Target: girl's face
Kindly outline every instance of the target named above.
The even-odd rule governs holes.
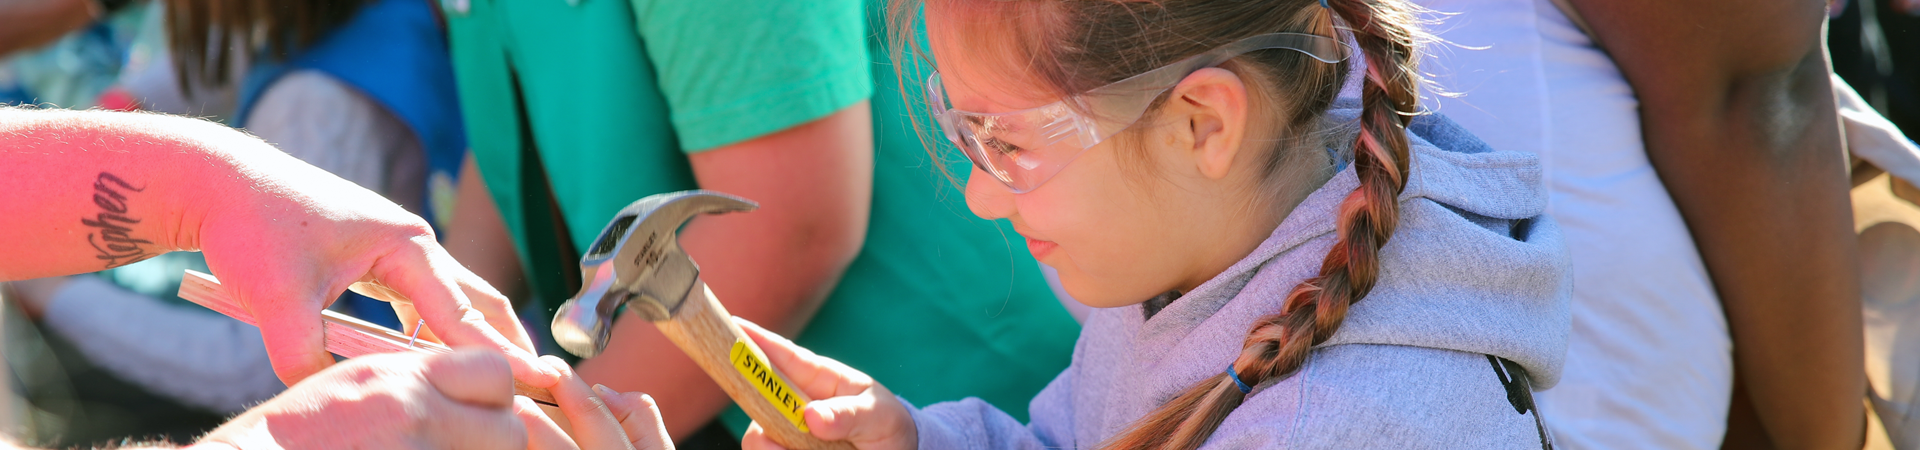
[[[1206,68],[1177,86],[1163,107],[1134,126],[1135,132],[1124,133],[1090,148],[1038,188],[1019,195],[976,166],[970,174],[965,191],[970,209],[981,218],[1009,220],[1036,259],[1058,270],[1062,284],[1076,300],[1096,308],[1132,305],[1169,291],[1187,292],[1244,257],[1270,233],[1280,218],[1259,193],[1260,175],[1251,172],[1262,152],[1240,150],[1248,111],[1245,87],[1230,71]],[[1062,100],[1041,89],[1004,55],[960,34],[974,24],[929,11],[927,36],[949,100],[954,109],[993,114],[1036,107]]]

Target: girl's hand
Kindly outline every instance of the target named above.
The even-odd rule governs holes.
[[[529,450],[589,450],[612,449],[673,450],[674,446],[666,431],[657,406],[651,397],[638,392],[618,393],[604,386],[596,385],[590,389],[559,357],[543,356],[541,361],[560,370],[562,379],[549,389],[558,403],[557,409],[566,425],[561,425],[532,400],[522,396],[515,396],[515,411],[529,431]]]
[[[917,447],[917,430],[910,414],[891,392],[868,376],[832,359],[820,356],[746,320],[737,317],[733,318],[765,353],[770,363],[793,382],[796,388],[815,400],[806,405],[804,419],[813,436],[828,441],[847,440],[858,448],[868,450],[911,449]],[[753,423],[742,438],[742,447],[749,450],[784,449],[764,435],[759,424]]]

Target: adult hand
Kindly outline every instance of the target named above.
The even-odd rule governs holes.
[[[803,416],[812,435],[826,441],[848,441],[858,448],[868,450],[912,449],[917,447],[917,430],[909,412],[892,393],[869,376],[833,359],[820,356],[750,322],[736,317],[735,320],[766,354],[770,364],[787,376],[804,393],[815,400],[807,404]],[[765,436],[757,421],[748,428],[741,441],[742,447],[749,450],[772,450],[785,448]]]
[[[257,319],[277,375],[290,386],[333,363],[323,346],[320,310],[355,282],[376,283],[414,300],[413,307],[440,338],[457,347],[482,347],[507,355],[517,377],[533,387],[548,387],[558,375],[534,359],[530,341],[503,297],[459,264],[438,245],[427,222],[376,194],[292,157],[251,136],[215,123],[153,114],[0,108],[0,181],[8,200],[0,204],[0,249],[9,248],[9,258],[0,258],[0,280],[39,278],[119,267],[173,250],[201,251],[232,297]]]
[[[444,355],[386,354],[356,358],[315,374],[278,396],[238,416],[202,439],[194,448],[315,448],[522,449],[528,441],[527,428],[514,416],[511,373],[505,359],[496,353],[476,350],[463,350]]]
[[[232,160],[242,174],[236,195],[216,197],[197,227],[176,240],[176,246],[204,251],[210,269],[226,283],[234,299],[256,316],[276,373],[290,385],[331,364],[333,358],[325,351],[319,311],[355,282],[367,282],[396,292],[411,300],[410,312],[417,312],[437,337],[456,347],[482,347],[508,355],[516,377],[533,386],[545,387],[558,377],[555,370],[535,361],[531,341],[513,313],[507,299],[457,262],[436,242],[434,232],[424,220],[373,192],[260,144],[251,151],[234,152]]]
[[[599,384],[590,388],[562,361],[551,355],[541,359],[553,367],[560,368],[561,378],[550,390],[559,405],[556,409],[567,424],[562,425],[529,398],[515,397],[515,412],[526,425],[530,433],[529,450],[624,449],[655,450],[672,450],[674,446],[666,430],[658,408],[651,397],[637,392],[619,393]]]

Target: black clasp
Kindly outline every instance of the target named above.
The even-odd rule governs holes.
[[[1533,413],[1543,449],[1548,450],[1553,450],[1550,436],[1545,427],[1544,422],[1537,408],[1531,393],[1531,387],[1530,378],[1524,367],[1513,361],[1489,355],[1485,355],[1493,367],[1497,377],[1505,389],[1507,398],[1518,414]]]

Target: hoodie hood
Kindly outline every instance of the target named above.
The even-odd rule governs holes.
[[[1535,389],[1551,388],[1560,378],[1570,334],[1570,265],[1558,227],[1544,216],[1547,200],[1540,163],[1534,154],[1494,151],[1444,116],[1430,114],[1417,117],[1409,124],[1411,168],[1407,185],[1399,197],[1400,225],[1380,252],[1381,277],[1368,295],[1352,305],[1342,326],[1322,347],[1349,344],[1383,344],[1434,348],[1492,355],[1519,363],[1532,375]],[[1107,310],[1133,316],[1122,327],[1139,326],[1132,340],[1137,361],[1164,369],[1193,365],[1210,368],[1232,360],[1255,319],[1281,311],[1285,298],[1301,281],[1318,273],[1322,261],[1336,239],[1336,219],[1340,204],[1359,184],[1350,163],[1296,207],[1261,245],[1235,265],[1148,317],[1140,305]],[[1360,112],[1355,103],[1346,100],[1328,114],[1334,122],[1351,122]],[[1166,380],[1175,391],[1195,381],[1173,376]]]

